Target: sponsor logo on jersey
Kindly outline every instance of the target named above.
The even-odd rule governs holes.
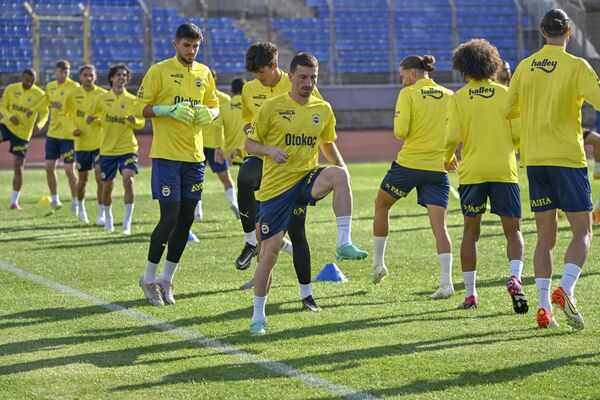
[[[84,118],[85,116],[85,112],[81,110],[77,110],[76,112],[76,116],[79,118]]]
[[[175,78],[183,79],[182,78],[184,77],[183,74],[177,73],[175,74],[171,74],[170,77]]]
[[[119,106],[120,109],[125,109],[125,104],[124,103],[120,103]]]
[[[105,121],[109,123],[115,123],[124,124],[126,119],[125,117],[110,115],[107,114],[105,117]]]
[[[175,80],[177,79],[173,80],[173,82],[179,85],[180,87],[181,85],[181,81],[179,80]]]
[[[230,103],[230,109],[237,109],[241,110],[241,102],[236,102],[238,103]]]
[[[197,88],[201,88],[202,86],[203,85],[201,80],[200,79],[196,79],[195,81],[195,85]]]
[[[25,107],[24,107],[14,104],[13,103],[11,108],[13,111],[17,111],[25,113],[29,111],[29,109]]]
[[[144,87],[142,86],[140,86],[137,93],[137,97],[139,98],[143,98],[144,96]]]
[[[270,229],[267,223],[261,223],[261,232],[266,235],[267,234],[269,233]]]
[[[319,125],[320,121],[320,115],[318,114],[313,114],[312,116],[312,120],[313,124],[318,125]]]
[[[470,99],[473,99],[475,95],[476,96],[477,96],[488,99],[493,97],[495,93],[495,89],[494,88],[482,87],[478,87],[480,88],[473,89],[469,89],[469,93]]]
[[[28,97],[27,100],[27,102],[32,102],[32,98],[30,97]]]
[[[202,182],[192,185],[191,191],[192,193],[197,192],[203,190],[203,182]]]
[[[442,90],[433,88],[430,88],[426,89],[421,89],[421,94],[423,99],[427,98],[425,97],[430,97],[437,100],[442,99],[444,94]]]
[[[293,110],[286,110],[282,111],[279,111],[278,114],[280,116],[284,119],[291,123],[291,117],[295,115],[295,111]]]
[[[542,60],[537,62],[534,58],[531,64],[531,71],[533,71],[537,69],[541,70],[546,73],[551,73],[555,70],[557,65],[557,61],[550,60],[546,58]]]
[[[171,193],[171,188],[169,186],[165,185],[164,184],[161,191],[163,196],[165,197],[169,197]]]
[[[552,200],[548,197],[544,197],[546,198],[535,199],[531,200],[531,206],[534,207],[538,207],[552,204]]]
[[[266,100],[267,98],[268,97],[264,94],[259,94],[252,97],[252,98],[256,100]]]
[[[190,102],[192,107],[196,105],[201,104],[201,100],[198,100],[191,97],[187,97],[177,95],[177,96],[174,97],[174,101],[173,104],[177,104],[181,102]]]
[[[308,136],[304,134],[296,135],[297,134],[285,133],[285,146],[306,146],[314,148],[317,143],[317,136]]]

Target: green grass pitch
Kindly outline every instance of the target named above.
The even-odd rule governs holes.
[[[290,256],[280,255],[267,307],[268,333],[263,337],[250,337],[247,330],[252,311],[252,291],[238,291],[237,286],[250,278],[254,270],[236,271],[233,263],[243,245],[240,223],[233,217],[220,184],[212,173],[207,174],[203,204],[205,220],[192,226],[202,242],[188,245],[174,279],[177,305],[157,308],[146,305],[137,283],[143,273],[150,234],[158,218],[158,205],[150,199],[150,169],[142,169],[136,180],[137,198],[131,237],[105,233],[100,227],[79,225],[69,211],[65,174],[59,175],[63,209],[50,216],[36,202],[47,190],[42,170],[26,170],[21,213],[7,211],[12,172],[0,171],[1,194],[0,229],[0,261],[101,299],[141,312],[195,334],[213,338],[236,348],[373,397],[394,397],[414,399],[565,399],[600,398],[600,307],[597,289],[600,285],[600,240],[593,240],[592,251],[575,292],[587,326],[582,332],[572,332],[558,312],[559,329],[537,330],[533,311],[537,303],[532,263],[536,226],[529,210],[525,175],[521,176],[524,211],[523,231],[527,246],[523,284],[533,309],[526,315],[515,315],[504,287],[508,271],[503,233],[497,216],[486,214],[479,247],[478,288],[480,303],[479,310],[457,310],[464,295],[459,260],[462,220],[457,199],[450,199],[449,228],[454,247],[454,279],[457,295],[447,300],[432,301],[427,297],[437,287],[439,270],[434,242],[424,209],[416,205],[415,192],[393,207],[386,260],[391,275],[377,287],[371,283],[371,257],[360,262],[337,262],[349,283],[317,283],[312,286],[322,313],[312,314],[300,312],[299,292]],[[208,348],[130,317],[16,275],[0,268],[0,399],[340,399],[340,393],[315,386],[310,381],[280,376],[249,361]],[[372,222],[374,198],[380,181],[387,169],[388,164],[351,164],[354,199],[353,241],[372,253]],[[314,278],[325,263],[334,261],[336,230],[330,197],[308,211],[307,233],[312,250]],[[562,273],[562,258],[571,234],[566,220],[560,220],[553,289]],[[122,189],[117,180],[113,210],[117,229],[123,217]],[[93,183],[87,206],[90,221],[96,218]],[[600,182],[592,181],[594,196],[600,191]]]

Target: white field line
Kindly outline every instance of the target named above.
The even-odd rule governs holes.
[[[278,375],[297,379],[310,386],[328,391],[340,396],[350,399],[377,399],[377,397],[339,385],[319,377],[311,373],[301,371],[283,363],[266,359],[211,338],[200,335],[190,330],[179,328],[172,324],[164,322],[146,313],[127,308],[90,295],[41,276],[26,271],[0,260],[0,269],[26,279],[51,288],[55,290],[89,302],[108,310],[147,324],[159,330],[167,332],[177,337],[185,339],[202,347],[214,349],[225,355],[234,356],[246,362],[252,363]]]

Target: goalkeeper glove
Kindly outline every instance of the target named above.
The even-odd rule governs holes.
[[[181,102],[174,105],[154,106],[151,108],[156,116],[167,116],[187,125],[191,124],[194,118],[194,111],[190,108],[191,102]]]
[[[201,127],[210,124],[215,117],[207,106],[203,105],[194,105],[194,124]]]

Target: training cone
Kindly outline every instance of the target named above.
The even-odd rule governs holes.
[[[198,237],[191,231],[189,231],[188,238],[188,242],[196,242],[196,243],[200,241]]]
[[[38,206],[43,207],[47,207],[50,205],[51,201],[51,197],[47,195],[43,195],[38,202]]]
[[[332,263],[327,263],[319,273],[314,280],[316,282],[320,281],[323,282],[340,282],[344,283],[348,281],[348,280],[342,272],[337,266],[336,264]]]

